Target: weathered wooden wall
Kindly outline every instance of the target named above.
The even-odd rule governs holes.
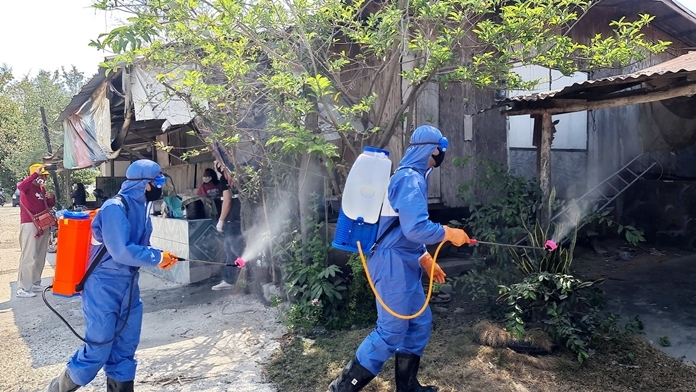
[[[401,69],[400,61],[393,60],[385,64],[383,60],[371,58],[362,67],[358,65],[343,72],[340,81],[346,89],[356,97],[363,97],[368,96],[373,92],[377,94],[377,99],[369,117],[376,120],[376,124],[367,124],[367,127],[384,126],[395,113],[402,102],[401,79],[400,75]],[[395,166],[401,159],[405,150],[404,135],[402,124],[398,124],[394,135],[385,147],[391,153],[390,157]],[[352,163],[357,157],[343,141],[338,141],[339,153],[345,161]],[[375,145],[375,140],[366,136],[359,141],[349,140],[358,155],[365,145]],[[338,52],[344,51],[350,55],[358,55],[357,46],[345,43],[337,43],[334,50]]]
[[[178,195],[185,196],[195,196],[198,189],[202,182],[203,173],[206,168],[213,168],[213,162],[205,162],[203,163],[179,165],[163,167],[163,172],[171,177]]]
[[[507,121],[497,110],[480,111],[491,107],[494,103],[494,89],[477,89],[469,84],[453,83],[446,86],[441,86],[439,97],[439,123],[441,131],[450,141],[450,147],[447,153],[447,162],[442,166],[441,171],[442,184],[441,189],[441,201],[447,207],[461,207],[465,205],[458,196],[458,185],[475,180],[476,169],[473,160],[491,160],[507,164]],[[457,167],[452,164],[452,158],[472,157],[472,164]],[[479,200],[485,199],[479,188],[475,187]],[[467,121],[470,121],[471,133],[465,131]]]

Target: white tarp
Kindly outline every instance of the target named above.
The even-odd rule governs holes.
[[[187,124],[195,117],[195,113],[184,100],[174,94],[158,81],[156,76],[161,73],[157,70],[146,70],[138,67],[134,67],[130,76],[132,96],[136,121],[151,120],[166,120],[161,129],[164,131],[173,125]]]

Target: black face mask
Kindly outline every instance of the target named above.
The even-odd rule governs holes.
[[[155,201],[161,198],[162,194],[162,189],[160,188],[155,187],[154,185],[150,184],[151,188],[151,190],[146,190],[145,193],[146,200],[149,202]]]
[[[438,146],[437,151],[438,149],[439,153],[438,155],[431,155],[431,156],[435,162],[435,168],[440,167],[444,160],[446,151],[442,151]]]

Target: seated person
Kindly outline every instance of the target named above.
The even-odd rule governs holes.
[[[220,197],[221,195],[217,173],[212,168],[208,168],[204,170],[203,178],[203,182],[198,189],[197,194],[199,196],[209,197],[211,198]]]

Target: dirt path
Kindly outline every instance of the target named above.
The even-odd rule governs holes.
[[[277,321],[275,310],[267,308],[251,296],[232,295],[228,292],[214,292],[209,289],[211,283],[183,286],[143,273],[140,280],[141,294],[145,309],[141,341],[136,356],[139,364],[135,382],[137,391],[275,391],[262,374],[263,366],[279,345],[277,340],[285,331]],[[0,207],[0,359],[0,390],[5,391],[45,391],[49,380],[60,372],[69,358],[81,344],[45,305],[40,297],[25,299],[15,298],[19,252],[17,239],[19,227],[19,208]],[[84,329],[79,298],[67,300],[48,295],[48,299],[81,334]],[[101,371],[96,379],[82,391],[105,391],[105,376]],[[50,284],[54,271],[52,267],[53,260],[50,256],[43,275],[45,284]]]

